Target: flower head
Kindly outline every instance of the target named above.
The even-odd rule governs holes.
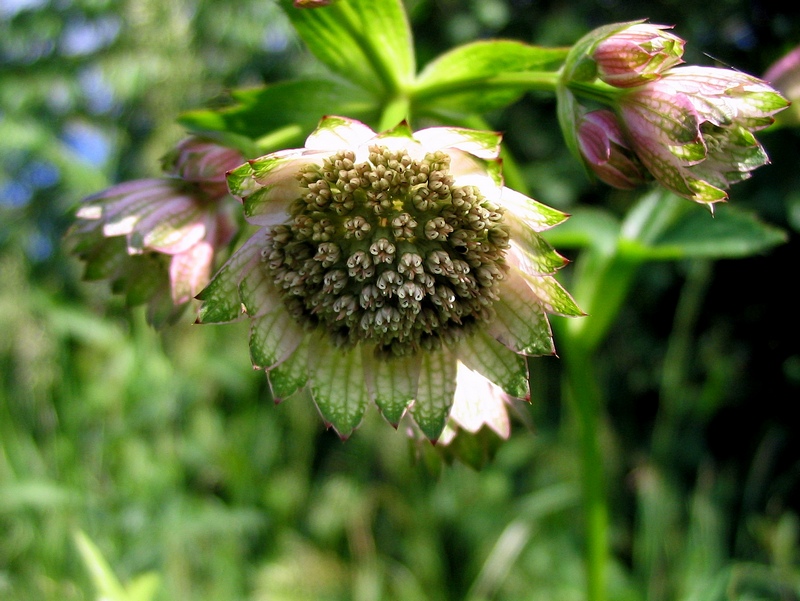
[[[228,261],[201,294],[200,322],[222,322],[238,318],[242,306],[251,324],[250,347],[254,367],[266,369],[274,398],[279,400],[307,385],[324,419],[344,438],[359,424],[369,400],[377,404],[385,417],[395,426],[407,409],[428,439],[438,440],[453,404],[459,362],[483,374],[513,397],[528,397],[527,365],[523,356],[554,353],[546,313],[580,315],[580,311],[552,275],[565,261],[538,234],[567,217],[503,186],[498,157],[500,139],[496,133],[441,127],[412,132],[405,124],[379,135],[361,122],[339,117],[326,117],[301,149],[277,152],[246,163],[229,172],[230,191],[243,201],[246,220],[260,228]]]
[[[611,110],[601,109],[585,113],[578,124],[578,143],[581,154],[586,164],[601,181],[620,189],[633,189],[645,182],[648,174],[631,148],[615,114]]]
[[[680,38],[668,32],[669,26],[642,23],[634,23],[605,37],[598,42],[591,55],[596,63],[599,79],[613,86],[624,88],[636,86],[659,78],[661,73],[673,66],[683,62],[682,58],[685,42]]]
[[[658,79],[628,90],[618,98],[618,111],[631,145],[637,156],[659,183],[677,194],[701,203],[712,203],[728,199],[726,189],[732,184],[749,178],[754,169],[768,163],[768,156],[752,133],[766,127],[774,121],[773,115],[787,106],[788,102],[777,92],[763,81],[738,71],[707,67],[680,66],[669,70]]]
[[[240,152],[197,137],[189,137],[179,143],[163,160],[165,177],[142,179],[118,184],[85,199],[77,212],[77,220],[68,235],[75,253],[86,263],[85,278],[94,280],[111,279],[113,291],[125,294],[129,304],[149,303],[148,317],[156,326],[178,318],[187,303],[208,283],[217,249],[228,243],[235,230],[232,210],[237,204],[228,194],[225,172],[245,160]]]

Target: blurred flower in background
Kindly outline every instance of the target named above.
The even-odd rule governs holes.
[[[164,177],[135,180],[116,185],[85,199],[76,214],[76,222],[67,235],[73,252],[86,263],[85,278],[89,280],[110,280],[115,293],[124,294],[129,305],[148,303],[148,319],[157,326],[174,321],[193,297],[208,283],[217,252],[229,243],[237,228],[235,213],[238,204],[228,193],[225,177],[226,171],[241,163],[245,158],[238,150],[218,145],[214,142],[191,136],[180,142],[163,160]]]

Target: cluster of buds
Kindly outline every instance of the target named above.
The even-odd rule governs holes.
[[[653,179],[674,193],[697,202],[710,204],[726,200],[729,185],[748,178],[753,170],[769,162],[766,153],[752,133],[773,124],[775,114],[788,106],[787,100],[765,82],[742,72],[719,68],[682,65],[684,41],[669,32],[667,26],[636,22],[595,30],[578,43],[565,71],[564,88],[594,82],[611,107],[589,110],[577,104],[570,123],[577,139],[577,147],[585,164],[601,180],[615,187],[629,189]]]
[[[238,227],[235,216],[238,204],[227,192],[226,171],[242,163],[244,157],[239,151],[192,135],[181,141],[162,161],[164,176],[120,183],[85,199],[77,211],[75,223],[68,234],[74,253],[86,264],[84,277],[89,280],[109,280],[115,293],[124,294],[129,305],[148,304],[148,320],[155,325],[170,323],[180,316],[186,306],[208,283],[219,250],[227,245]]]

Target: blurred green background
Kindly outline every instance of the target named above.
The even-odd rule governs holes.
[[[141,309],[128,310],[103,284],[81,282],[81,266],[66,253],[60,240],[80,199],[118,181],[158,174],[158,158],[185,133],[174,122],[181,110],[224,105],[230,88],[277,81],[319,69],[271,1],[0,0],[0,599],[11,601],[99,599],[90,568],[75,537],[83,531],[122,583],[139,582],[128,598],[168,600],[582,600],[581,515],[575,428],[561,401],[561,366],[557,357],[531,360],[533,402],[518,410],[512,436],[480,469],[448,461],[428,444],[412,445],[373,412],[346,444],[325,429],[309,398],[300,396],[275,407],[262,374],[250,370],[244,325],[194,327],[191,317],[160,334],[147,327]],[[787,243],[750,259],[656,263],[643,270],[597,361],[607,405],[603,438],[612,509],[613,600],[800,600],[800,451],[794,407],[800,400],[800,323],[796,282],[800,257],[800,131],[777,128],[760,135],[773,163],[732,189],[731,201],[787,232]],[[711,3],[660,1],[408,0],[420,66],[456,44],[487,37],[507,37],[545,45],[569,45],[596,25],[640,18],[672,25],[687,42],[687,62],[730,66],[757,75],[800,41],[800,13],[791,3],[721,0]],[[552,97],[530,96],[488,118],[517,158],[533,197],[564,210],[592,205],[623,214],[631,197],[589,183],[560,140]],[[149,597],[149,573],[158,581]]]

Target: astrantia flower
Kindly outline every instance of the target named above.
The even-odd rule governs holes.
[[[682,66],[668,70],[657,80],[626,90],[617,100],[619,114],[633,149],[641,161],[660,183],[677,194],[698,202],[711,203],[727,199],[727,189],[730,185],[748,178],[754,169],[768,163],[767,154],[752,133],[773,124],[773,115],[787,106],[788,102],[777,92],[763,81],[738,71],[707,67]]]
[[[609,110],[601,109],[585,113],[579,122],[577,135],[580,152],[586,164],[601,181],[620,189],[633,189],[645,182],[647,178],[647,173],[638,158],[632,150],[619,124],[617,117]]]
[[[344,439],[359,423],[369,402],[374,402],[389,422],[396,425],[407,409],[428,439],[438,440],[445,425],[457,390],[459,362],[489,379],[511,396],[525,398],[529,396],[526,356],[554,353],[547,314],[580,315],[580,310],[552,276],[565,262],[538,233],[561,222],[566,216],[503,186],[500,170],[498,133],[439,127],[412,133],[405,124],[379,135],[361,122],[328,116],[309,137],[304,148],[277,152],[241,165],[229,174],[230,191],[243,201],[245,218],[260,230],[237,250],[199,297],[204,301],[199,320],[205,323],[230,321],[240,316],[242,307],[251,324],[250,347],[253,366],[266,370],[275,400],[280,400],[307,386],[323,417]]]
[[[660,74],[671,67],[681,63],[685,41],[668,32],[669,26],[641,23],[635,23],[615,32],[601,40],[594,49],[591,55],[597,66],[598,75],[601,80],[616,87],[633,87],[659,78]]]
[[[209,282],[216,251],[229,242],[236,228],[232,210],[238,205],[228,193],[225,173],[245,159],[240,152],[197,137],[188,137],[164,158],[165,177],[136,180],[119,184],[84,200],[76,215],[77,220],[69,233],[74,252],[86,263],[85,278],[91,280],[109,279],[115,292],[124,293],[130,306],[148,302],[148,317],[156,326],[176,319],[191,299]]]

